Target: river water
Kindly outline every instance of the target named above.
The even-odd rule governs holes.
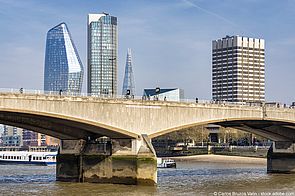
[[[177,163],[177,169],[158,169],[158,185],[154,187],[144,186],[135,186],[87,183],[67,183],[55,181],[55,166],[39,166],[17,165],[0,165],[0,195],[81,195],[105,195],[109,196],[118,195],[128,196],[133,195],[167,195],[171,196],[178,195],[218,195],[222,196],[235,195],[291,195],[295,196],[295,175],[285,174],[284,175],[270,174],[266,174],[266,165],[248,164],[212,163],[197,162],[185,160]]]

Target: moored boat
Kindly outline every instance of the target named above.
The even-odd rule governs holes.
[[[56,164],[56,158],[57,152],[40,152],[20,151],[0,151],[0,164],[25,164],[44,165],[52,165]]]
[[[176,168],[176,163],[175,161],[171,159],[167,159],[157,158],[157,168]]]

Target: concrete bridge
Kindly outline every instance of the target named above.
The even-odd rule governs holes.
[[[132,184],[144,183],[153,184],[157,181],[156,157],[150,139],[164,134],[193,126],[212,123],[236,128],[263,136],[276,142],[269,152],[268,167],[268,172],[295,172],[295,109],[287,108],[269,107],[265,104],[251,106],[244,104],[223,103],[215,104],[209,102],[199,103],[186,103],[162,101],[147,101],[143,100],[71,96],[54,95],[33,93],[0,93],[0,123],[32,130],[62,139],[61,149],[58,156],[57,171],[57,180],[70,181],[106,182]],[[104,136],[109,137],[111,141],[99,139]]]

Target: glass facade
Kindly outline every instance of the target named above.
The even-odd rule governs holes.
[[[69,31],[65,23],[62,23],[49,30],[47,34],[46,45],[45,65],[44,78],[44,91],[62,91],[74,93],[80,93],[82,88],[83,72],[83,66],[78,54],[77,50],[74,44]]]
[[[88,85],[87,89],[89,94],[96,95],[113,95],[117,94],[117,30],[117,18],[104,13],[102,14],[89,14],[88,17]]]
[[[135,95],[135,88],[133,72],[132,63],[131,49],[129,48],[127,52],[127,56],[125,70],[124,80],[123,84],[122,95]]]
[[[170,101],[181,101],[183,98],[184,100],[184,90],[182,89],[177,88],[171,89],[158,89],[158,93],[156,88],[152,89],[144,89],[143,96],[144,99],[149,100],[153,100]]]

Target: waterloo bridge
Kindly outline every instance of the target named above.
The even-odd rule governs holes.
[[[273,147],[269,149],[267,168],[268,172],[279,172],[290,173],[295,172],[295,109],[286,107],[271,107],[266,104],[245,104],[227,103],[150,101],[139,99],[109,98],[89,96],[74,96],[35,92],[12,92],[0,92],[0,123],[36,131],[61,139],[61,147],[57,156],[56,179],[62,181],[93,182],[130,184],[157,184],[157,172],[156,155],[150,140],[155,137],[178,130],[204,124],[216,124],[226,127],[232,127],[262,136],[274,141]],[[102,149],[100,142],[104,137],[111,138]]]

